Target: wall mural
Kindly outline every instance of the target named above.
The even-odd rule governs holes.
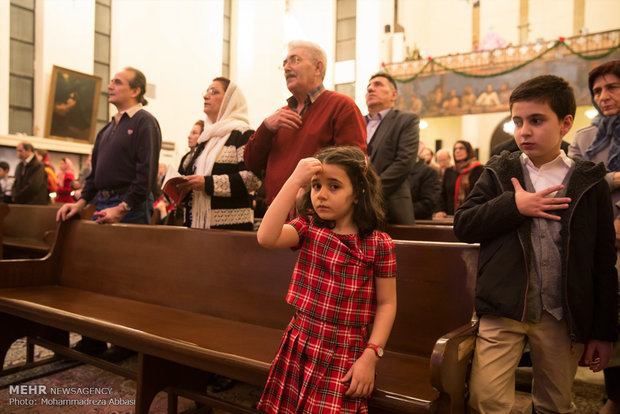
[[[448,116],[509,111],[508,99],[514,87],[526,80],[542,74],[555,74],[568,80],[574,89],[578,105],[591,105],[587,82],[587,74],[594,67],[609,60],[620,59],[620,30],[588,36],[584,41],[584,36],[568,39],[560,39],[543,45],[539,43],[517,47],[511,46],[493,51],[476,52],[464,55],[448,56],[435,59],[429,58],[425,61],[405,62],[397,64],[384,65],[384,70],[394,76],[398,83],[399,97],[396,105],[398,109],[410,111],[424,117]],[[601,51],[600,43],[612,46]]]

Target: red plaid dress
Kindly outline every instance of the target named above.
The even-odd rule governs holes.
[[[324,228],[318,228],[301,217],[290,222],[298,232],[300,239],[300,252],[286,299],[297,311],[283,335],[281,346],[274,359],[266,386],[258,406],[259,410],[269,413],[368,413],[367,402],[364,398],[350,398],[343,396],[349,385],[338,382],[365,350],[368,336],[368,324],[373,321],[376,307],[374,277],[394,277],[396,273],[396,262],[391,238],[387,234],[376,231],[362,241],[358,235],[341,235]]]

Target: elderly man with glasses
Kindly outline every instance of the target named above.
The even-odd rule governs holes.
[[[256,172],[266,171],[264,180],[266,192],[266,203],[270,204],[286,180],[293,171],[299,160],[315,155],[322,148],[333,145],[354,145],[366,152],[366,123],[359,109],[351,98],[337,92],[326,90],[323,85],[326,63],[326,55],[322,48],[313,42],[303,41],[293,41],[288,44],[288,55],[284,61],[283,66],[287,87],[292,94],[286,105],[265,119],[249,140],[245,147],[245,162],[248,168]]]

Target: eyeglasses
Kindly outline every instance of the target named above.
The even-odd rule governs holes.
[[[282,64],[282,68],[283,68],[288,64],[292,66],[299,64],[302,60],[302,58],[296,55],[293,55],[288,58],[283,60]]]
[[[219,95],[221,92],[215,88],[210,88],[206,90],[204,94],[204,97],[209,96]]]

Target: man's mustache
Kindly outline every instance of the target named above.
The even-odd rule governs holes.
[[[288,71],[290,72],[285,72],[285,79],[296,77],[296,74],[292,72]]]

